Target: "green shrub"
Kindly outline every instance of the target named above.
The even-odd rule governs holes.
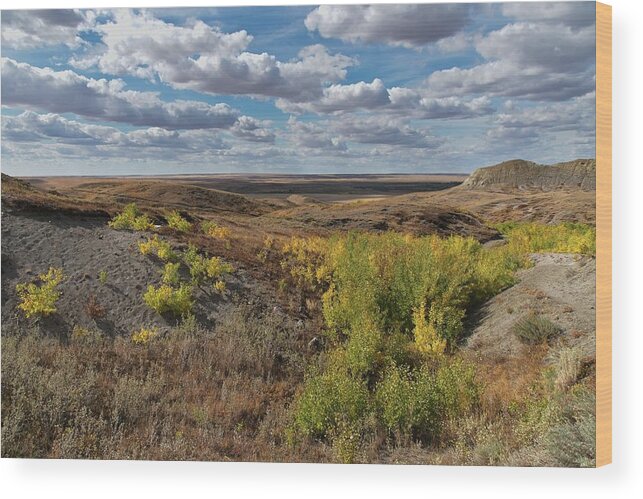
[[[456,343],[462,332],[462,320],[468,307],[474,302],[489,298],[513,282],[513,274],[519,264],[512,256],[483,249],[480,244],[472,239],[457,237],[443,239],[435,236],[415,237],[391,233],[375,235],[369,234],[351,233],[329,239],[325,245],[317,244],[322,257],[310,256],[310,265],[316,262],[319,272],[308,271],[306,264],[299,264],[298,274],[317,276],[330,283],[323,297],[323,311],[328,326],[337,331],[343,331],[361,323],[363,317],[367,317],[386,331],[402,330],[411,337],[415,328],[414,313],[424,306],[427,324],[442,338],[450,344]],[[490,279],[489,273],[500,274],[499,278]]]
[[[169,262],[164,265],[162,276],[162,282],[166,284],[172,284],[170,285],[178,284],[180,280],[180,276],[179,272],[180,268],[180,263],[178,262],[175,263]]]
[[[320,282],[325,282],[327,275],[327,268],[323,263],[329,249],[329,240],[320,237],[300,238],[294,237],[281,248],[282,261],[281,266],[289,272],[291,276],[299,285],[317,288]],[[265,258],[272,249],[274,245],[274,239],[268,236],[264,241]]]
[[[545,317],[532,313],[517,321],[512,328],[513,333],[517,336],[520,341],[526,344],[533,345],[543,343],[560,334],[562,330],[560,327]]]
[[[433,323],[428,321],[426,317],[426,306],[424,302],[413,312],[414,331],[413,331],[416,347],[422,354],[431,355],[441,355],[445,351],[447,342],[440,334]]]
[[[467,411],[473,407],[477,393],[472,370],[440,360],[448,347],[454,349],[462,335],[464,316],[473,303],[486,299],[512,283],[515,270],[525,262],[507,251],[485,250],[476,240],[459,237],[440,238],[436,236],[416,237],[394,233],[370,234],[353,232],[326,239],[292,240],[282,252],[284,256],[282,264],[298,282],[315,289],[324,288],[322,307],[329,337],[335,348],[331,353],[337,360],[322,371],[343,370],[367,386],[370,403],[376,410],[376,417],[392,433],[400,437],[430,440],[438,436],[443,422],[453,417],[458,410]],[[442,366],[435,372],[424,365],[428,355]]]
[[[332,432],[330,437],[334,453],[340,462],[344,464],[351,464],[357,461],[365,430],[360,422],[347,422],[342,420]]]
[[[21,283],[16,286],[16,289],[20,302],[18,306],[25,314],[27,318],[34,316],[44,316],[52,314],[56,312],[56,304],[61,295],[57,287],[61,284],[65,277],[62,269],[51,267],[46,274],[39,274],[40,284],[30,283]]]
[[[178,288],[173,287],[166,284],[163,284],[158,287],[150,285],[142,298],[148,306],[160,314],[170,313],[178,317],[186,315],[192,311],[193,303],[191,286],[182,283]]]
[[[346,344],[345,358],[347,366],[350,372],[357,376],[365,376],[376,371],[378,366],[378,362],[382,355],[384,337],[377,327],[366,319],[361,325],[353,330]]]
[[[98,279],[101,285],[105,285],[107,282],[108,278],[108,274],[105,270],[101,270],[98,274]]]
[[[435,375],[435,381],[439,395],[440,414],[443,419],[455,419],[469,412],[478,405],[481,392],[481,386],[476,382],[475,375],[475,370],[473,365],[459,359],[448,360],[439,367]]]
[[[156,235],[144,241],[138,243],[139,251],[144,255],[148,255],[153,254],[160,260],[164,262],[169,262],[176,261],[178,258],[172,249],[170,243],[162,240]]]
[[[141,231],[149,230],[154,227],[148,216],[141,213],[134,202],[125,206],[123,212],[114,216],[112,220],[107,223],[112,228],[121,230],[126,229]]]
[[[339,422],[354,423],[360,420],[367,412],[369,408],[369,392],[364,380],[352,376],[347,372],[340,369],[332,369],[320,374],[313,375],[308,378],[303,391],[297,401],[296,412],[294,423],[297,429],[304,435],[316,437],[323,437],[328,436],[330,431],[338,426]]]
[[[158,331],[154,328],[147,328],[143,327],[131,334],[131,341],[135,344],[142,345],[147,344],[156,337],[158,336]]]
[[[407,366],[391,366],[385,371],[383,379],[377,386],[375,397],[380,417],[386,428],[399,437],[409,437],[429,441],[440,436],[443,424],[450,419],[462,416],[470,412],[478,401],[480,389],[475,381],[473,367],[460,361],[443,363],[434,373],[425,365],[413,370]]]
[[[229,239],[231,234],[231,230],[227,227],[222,226],[213,221],[209,220],[205,220],[201,222],[201,228],[203,233],[210,237],[217,239],[225,240]]]
[[[530,465],[576,467],[595,467],[596,420],[595,415],[596,402],[594,390],[578,383],[567,391],[535,392],[519,403],[510,407],[516,422],[513,429],[518,446],[523,452],[518,454],[517,458],[510,461],[511,465]]]
[[[581,225],[507,227],[500,228],[507,234],[508,244],[487,249],[472,238],[427,236],[417,237],[395,233],[375,234],[352,232],[326,238],[293,239],[281,249],[282,265],[296,284],[307,290],[322,292],[322,309],[330,346],[330,361],[322,363],[318,375],[306,378],[304,390],[296,401],[295,419],[301,433],[343,441],[342,436],[367,429],[363,420],[343,419],[336,414],[338,385],[358,387],[368,409],[362,412],[363,417],[371,416],[396,437],[431,441],[454,427],[460,418],[474,414],[480,398],[480,389],[472,366],[461,361],[453,361],[445,353],[454,351],[464,332],[464,320],[468,311],[514,283],[516,270],[529,265],[528,254],[534,251],[566,250],[580,252],[591,251],[592,229]],[[537,343],[558,334],[559,328],[543,318],[528,317],[513,328],[522,341]]]
[[[275,247],[275,241],[272,235],[267,235],[264,239],[263,245],[261,250],[257,254],[258,260],[264,263],[268,260],[269,255],[274,251]]]
[[[404,366],[400,367],[390,366],[386,371],[382,380],[377,386],[377,390],[375,394],[378,410],[382,421],[388,430],[400,435],[408,434],[412,431],[414,424],[414,403],[416,398],[414,392],[414,383],[409,366]],[[434,397],[428,397],[427,402],[434,400]]]
[[[169,227],[176,230],[180,232],[189,232],[192,228],[192,224],[184,218],[181,215],[176,209],[172,211],[168,212],[165,216]]]
[[[190,244],[188,248],[183,255],[183,260],[189,269],[193,284],[200,285],[207,281],[211,281],[215,287],[221,289],[221,278],[230,273],[234,270],[232,265],[224,261],[218,257],[214,257],[208,258],[199,254],[196,246]]]
[[[586,224],[568,222],[554,225],[548,225],[536,223],[529,223],[507,222],[496,226],[498,230],[504,234],[513,251],[521,253],[553,252],[564,253],[573,253],[595,255],[596,249],[596,228]]]

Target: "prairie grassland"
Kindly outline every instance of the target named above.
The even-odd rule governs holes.
[[[294,448],[283,444],[285,428],[288,423],[287,408],[306,361],[306,338],[293,334],[297,325],[281,313],[258,313],[247,306],[241,305],[222,316],[216,330],[205,331],[190,317],[170,334],[158,335],[149,330],[134,331],[131,337],[107,337],[96,330],[77,330],[67,339],[53,338],[34,331],[21,336],[4,336],[2,348],[2,455],[8,457],[197,460],[329,461],[331,456],[324,446]]]
[[[168,215],[174,227],[153,228],[145,214],[130,206],[114,218],[113,227],[156,233],[139,244],[141,253],[156,256],[163,266],[158,288],[143,282],[140,299],[161,314],[171,312],[180,325],[162,332],[141,323],[126,336],[109,337],[96,328],[75,327],[61,335],[48,334],[33,317],[31,329],[2,337],[2,456],[41,457],[362,462],[388,462],[591,466],[593,462],[593,363],[569,345],[546,341],[530,342],[522,356],[497,365],[463,351],[470,315],[484,302],[514,284],[517,271],[530,265],[529,252],[548,251],[594,254],[594,228],[581,225],[506,224],[498,227],[507,244],[487,248],[471,237],[417,236],[399,233],[342,232],[329,236],[283,238],[263,233],[263,244],[240,244],[233,229],[222,238],[209,233],[214,224],[190,222],[179,212]],[[216,287],[222,275],[235,272],[238,264],[249,266],[274,289],[275,302],[260,307],[241,301],[223,311],[209,330],[193,315],[189,288],[208,282]],[[278,297],[289,297],[294,306],[282,309]]]

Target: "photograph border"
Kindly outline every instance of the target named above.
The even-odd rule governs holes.
[[[597,243],[596,261],[597,265],[596,284],[596,467],[612,463],[612,6],[596,2],[596,159],[597,163],[596,176],[596,215]]]

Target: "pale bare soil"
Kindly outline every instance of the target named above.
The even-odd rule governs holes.
[[[523,354],[527,347],[512,333],[512,328],[517,321],[529,314],[535,314],[546,317],[563,329],[560,339],[571,345],[582,343],[586,348],[586,355],[593,356],[595,351],[595,289],[596,263],[594,258],[567,254],[535,254],[531,256],[534,263],[533,267],[519,271],[517,284],[495,296],[485,304],[477,314],[476,323],[466,343],[466,348],[478,355],[494,361],[500,362]]]
[[[139,252],[138,243],[147,239],[148,234],[128,231],[117,231],[107,227],[107,219],[48,213],[42,215],[4,212],[2,218],[2,333],[17,333],[33,325],[33,321],[26,320],[17,306],[16,284],[34,279],[52,267],[63,268],[66,278],[61,287],[63,295],[57,306],[58,312],[52,316],[44,318],[38,326],[56,335],[67,335],[76,326],[99,330],[108,335],[128,335],[142,327],[156,327],[161,333],[177,325],[176,318],[159,316],[145,304],[142,297],[148,285],[159,285],[161,280],[162,263]],[[261,309],[270,305],[273,292],[262,283],[250,276],[243,266],[235,261],[235,271],[225,279],[227,291],[223,296],[206,286],[195,288],[196,314],[201,323],[210,327],[217,322],[217,317],[235,301],[251,302]],[[87,303],[91,295],[105,311],[104,317],[95,320],[88,314]],[[100,271],[107,272],[107,280],[104,285],[97,278]],[[179,250],[186,245],[174,242],[175,249]]]

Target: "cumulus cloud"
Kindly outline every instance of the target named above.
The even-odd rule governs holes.
[[[288,121],[288,138],[295,146],[309,149],[313,149],[336,152],[343,152],[347,150],[346,143],[340,138],[329,133],[326,128],[312,123],[308,123],[299,121],[291,116]]]
[[[443,140],[431,134],[429,130],[412,127],[402,120],[383,116],[375,117],[358,117],[347,115],[343,115],[320,122],[302,122],[293,117],[289,118],[287,138],[298,147],[321,150],[328,152],[345,153],[349,151],[351,144],[356,144],[386,147],[388,152],[395,149],[435,149],[442,145]]]
[[[233,135],[248,141],[255,142],[274,143],[275,139],[275,135],[273,131],[269,129],[270,123],[265,121],[260,121],[248,116],[241,116],[230,130]]]
[[[389,168],[393,161],[409,171],[432,164],[469,165],[473,161],[501,160],[505,155],[531,157],[589,155],[594,144],[595,102],[595,35],[593,2],[504,4],[485,7],[488,22],[478,24],[475,33],[468,23],[481,6],[461,4],[342,6],[309,7],[305,23],[311,39],[332,38],[355,44],[379,44],[416,49],[404,51],[404,59],[390,63],[390,57],[401,52],[380,46],[360,53],[359,47],[351,47],[351,57],[338,53],[341,42],[301,46],[301,34],[279,34],[293,59],[282,60],[256,46],[266,32],[251,33],[239,28],[232,32],[198,19],[198,11],[111,10],[94,13],[87,11],[3,11],[2,44],[12,49],[31,49],[53,44],[51,64],[67,59],[71,47],[71,71],[37,66],[2,58],[2,104],[22,114],[2,117],[3,155],[8,166],[18,159],[28,165],[58,156],[59,164],[84,163],[85,159],[122,158],[194,169],[211,168],[213,156],[220,168],[308,168]],[[214,95],[236,95],[245,109],[260,105],[264,113],[271,107],[248,99],[270,100],[283,112],[298,115],[280,126],[248,116],[226,104],[166,98],[167,88]],[[427,73],[426,67],[445,67],[445,61],[452,61],[456,67]],[[138,77],[136,92],[120,78]],[[457,145],[447,147],[448,136],[456,129]],[[436,120],[437,137],[422,120]],[[359,82],[350,69],[362,63]],[[442,128],[443,120],[463,120]]]
[[[79,45],[82,41],[78,35],[79,31],[88,28],[92,16],[90,12],[68,9],[58,9],[54,10],[2,10],[1,37],[2,45],[9,48],[20,49],[31,49],[43,46],[61,44],[73,47]]]
[[[522,151],[521,156],[537,158],[540,162],[548,163],[580,157],[592,157],[595,153],[595,92],[586,94],[563,103],[550,104],[522,107],[514,105],[496,116],[492,127],[486,132],[484,143],[480,145],[480,151],[493,151],[497,158],[516,156],[515,150]]]
[[[394,5],[323,5],[312,11],[305,20],[305,25],[309,31],[318,31],[320,35],[326,38],[336,38],[350,42],[383,43],[408,47],[419,47],[452,36],[468,24],[470,6],[466,4],[458,4]]]
[[[310,112],[318,114],[341,114],[359,111],[371,111],[383,114],[392,114],[407,118],[422,119],[460,119],[486,115],[494,112],[490,99],[485,96],[469,99],[458,97],[446,97],[438,98],[426,96],[421,90],[401,87],[386,88],[379,78],[370,83],[362,82],[346,85],[333,85],[325,89],[322,97],[318,100],[300,103],[295,103],[282,99],[277,100],[276,106],[284,112],[299,114]]]
[[[220,149],[227,147],[216,132],[196,130],[178,131],[154,127],[124,132],[114,127],[84,123],[75,120],[71,120],[53,113],[41,114],[30,111],[26,111],[17,116],[2,116],[2,140],[18,142],[49,141],[59,144],[64,144],[80,146],[108,146],[116,148],[150,148],[189,149],[198,151]]]
[[[436,43],[436,47],[441,53],[445,54],[461,52],[470,48],[473,43],[474,39],[473,35],[461,32],[447,38],[443,38]]]
[[[329,129],[335,134],[350,142],[355,142],[361,144],[375,144],[407,148],[434,149],[440,146],[443,141],[425,129],[414,128],[396,119],[391,119],[387,117],[370,118],[347,116],[340,119],[334,120],[328,124]]]
[[[37,141],[44,139],[51,139],[60,142],[94,145],[108,140],[118,132],[110,127],[87,124],[83,125],[79,122],[68,120],[58,115],[50,113],[46,114],[40,114],[30,111],[26,111],[17,116],[2,116],[2,138],[6,141],[16,141],[20,142]]]
[[[526,23],[510,24],[479,39],[476,43],[476,50],[488,61],[471,68],[454,68],[433,72],[426,81],[427,89],[433,96],[480,94],[491,96],[509,96],[535,100],[560,101],[585,94],[593,89],[595,84],[595,33],[593,25],[576,30],[567,26]]]
[[[490,99],[486,96],[470,99],[466,99],[458,97],[447,97],[437,98],[424,96],[420,91],[402,87],[394,87],[389,90],[390,100],[390,105],[387,109],[407,117],[417,119],[462,119],[487,115],[494,112]]]
[[[297,113],[309,112],[322,113],[334,113],[352,111],[363,109],[369,110],[383,107],[390,103],[388,91],[381,80],[376,78],[371,83],[361,82],[345,85],[332,85],[323,89],[323,93],[321,98],[312,102],[294,103],[282,98],[276,102],[277,107],[286,112]]]
[[[162,101],[157,93],[125,90],[123,81],[118,80],[92,79],[68,70],[64,71],[55,71],[49,68],[39,68],[3,57],[1,74],[2,82],[2,105],[16,106],[56,113],[72,113],[88,118],[125,123],[137,126],[145,126],[177,129],[230,128],[237,122],[239,113],[224,103],[212,105],[198,101],[177,100],[172,102]]]
[[[95,51],[71,61],[79,67],[89,67],[95,65],[104,73],[115,74],[131,74],[139,77],[151,79],[159,73],[172,73],[189,68],[188,57],[195,54],[210,53],[231,56],[241,53],[249,45],[253,38],[245,30],[230,34],[223,33],[217,28],[211,27],[199,20],[193,20],[188,26],[176,26],[155,18],[149,11],[134,12],[126,9],[114,9],[106,13],[111,16],[108,22],[95,25],[95,29],[102,37],[102,45]]]
[[[246,50],[254,38],[245,31],[225,33],[198,20],[184,26],[176,26],[156,18],[148,11],[115,10],[111,21],[95,26],[102,37],[102,45],[85,55],[74,59],[71,64],[84,69],[96,67],[105,74],[131,75],[152,80],[157,79],[175,88],[188,89],[211,94],[224,94],[282,98],[294,101],[304,101],[320,97],[324,84],[338,82],[346,77],[346,69],[356,63],[352,58],[339,54],[331,54],[321,44],[301,48],[295,61],[280,61],[268,53],[254,53]]]
[[[595,58],[595,31],[593,26],[577,30],[567,27],[528,23],[516,23],[507,25],[499,30],[492,32],[478,41],[476,45],[477,50],[485,59],[502,60],[513,65],[528,68],[536,68],[557,73],[566,72],[572,72],[585,69]]]
[[[575,27],[581,27],[593,25],[595,22],[595,2],[583,2],[568,1],[566,2],[528,2],[506,3],[502,4],[502,14],[507,17],[520,21],[537,22],[544,22],[556,24],[564,24]]]
[[[488,131],[488,136],[494,138],[524,138],[529,137],[536,139],[548,133],[572,132],[579,137],[595,137],[595,92],[591,92],[583,96],[572,99],[568,102],[560,104],[538,106],[518,109],[512,108],[496,116],[494,122],[495,126]]]

